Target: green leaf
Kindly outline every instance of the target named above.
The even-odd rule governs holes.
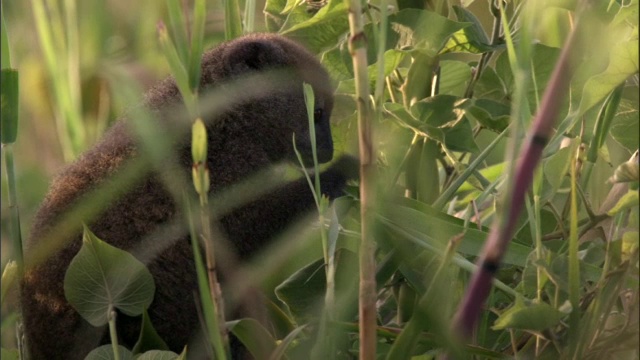
[[[329,73],[332,79],[339,81],[353,79],[354,77],[352,61],[350,55],[341,47],[337,47],[326,52],[322,56],[321,61]]]
[[[384,217],[399,227],[417,236],[423,241],[418,245],[431,249],[445,249],[450,239],[464,232],[464,237],[455,250],[465,255],[478,256],[481,252],[488,233],[486,229],[480,230],[464,227],[464,221],[436,210],[426,204],[403,198],[400,204],[390,204],[385,206]],[[524,267],[531,248],[512,241],[503,259],[503,263]]]
[[[551,191],[545,196],[553,196],[562,185],[567,177],[568,172],[572,157],[575,156],[575,152],[579,144],[579,140],[572,140],[571,145],[563,148],[559,150],[548,158],[543,161],[543,169],[546,180],[551,184]]]
[[[117,309],[130,316],[137,316],[150,306],[153,299],[155,288],[153,277],[143,264],[127,252],[112,246],[99,239],[85,226],[82,246],[77,255],[73,258],[65,275],[64,284],[65,295],[70,304],[79,312],[81,316],[94,326],[98,327],[107,324],[109,317],[109,312],[113,309]]]
[[[337,39],[348,31],[349,27],[347,6],[346,2],[339,0],[330,0],[328,4],[322,7],[314,16],[307,20],[299,23],[293,23],[295,24],[281,33],[304,44],[311,50],[317,53],[330,47],[335,46]]]
[[[485,127],[496,132],[501,132],[508,127],[510,119],[510,108],[503,104],[492,100],[481,98],[473,101],[473,104],[466,109],[466,113]]]
[[[541,331],[556,325],[566,314],[558,310],[546,303],[541,303],[525,306],[523,301],[516,299],[515,304],[510,308],[500,315],[491,328],[494,330],[511,329],[537,331]]]
[[[633,207],[637,207],[639,202],[639,195],[638,190],[631,190],[621,197],[614,207],[606,214],[613,216],[621,212]]]
[[[412,63],[409,69],[405,82],[402,87],[403,101],[406,106],[411,106],[416,102],[426,98],[432,95],[432,84],[437,63],[437,59],[429,55],[426,55],[416,51],[411,53],[412,59]]]
[[[179,358],[179,355],[173,352],[169,351],[155,350],[150,350],[152,351],[148,351],[141,355],[136,358],[136,360],[175,360]]]
[[[275,350],[271,354],[270,359],[276,360],[283,359],[287,359],[284,356],[287,349],[298,337],[307,326],[308,325],[303,325],[298,327],[293,330],[280,342]]]
[[[1,64],[0,68],[3,70],[11,67],[11,61],[10,48],[8,38],[8,34],[4,17],[4,11],[2,10],[0,11],[1,31],[0,35],[1,43],[0,53],[1,59]]]
[[[439,94],[459,96],[463,96],[467,84],[471,77],[471,68],[465,63],[460,61],[442,60],[440,63],[440,73]]]
[[[113,351],[112,345],[108,344],[99,347],[91,351],[85,358],[85,360],[114,360],[115,358]],[[133,356],[131,352],[123,346],[119,345],[118,348],[119,356],[120,360],[133,360]]]
[[[142,322],[142,326],[140,331],[140,335],[132,351],[134,354],[138,354],[143,353],[150,350],[169,350],[169,348],[162,338],[158,334],[152,324],[147,311],[145,310],[143,313]]]
[[[2,144],[9,144],[15,142],[17,136],[19,113],[19,75],[17,70],[11,69],[2,69],[0,74],[0,120],[1,124],[0,131],[1,140]]]
[[[491,99],[500,102],[504,102],[507,98],[507,90],[501,78],[497,74],[493,67],[485,67],[479,79],[474,87],[474,97],[480,99]]]
[[[537,108],[545,90],[560,53],[560,49],[550,47],[539,44],[534,44],[532,50],[531,68],[532,86],[528,87],[527,98],[532,109]],[[509,92],[516,88],[514,77],[510,66],[507,52],[502,52],[496,61],[496,65],[495,69],[497,74],[502,80]]]
[[[637,120],[640,118],[638,106],[638,99],[640,95],[637,87],[630,87],[625,89],[625,96],[620,101],[617,112],[611,125],[609,133],[613,138],[615,140],[629,151],[635,151],[639,146],[640,137],[638,135],[640,132],[640,122]]]
[[[0,285],[1,285],[0,301],[0,305],[4,303],[5,296],[8,291],[12,286],[16,279],[18,275],[18,266],[15,261],[11,260],[6,264],[2,274]]]
[[[471,26],[471,23],[456,22],[448,19],[433,12],[415,9],[405,9],[388,17],[389,26],[388,37],[391,42],[395,44],[395,48],[400,49],[415,49],[428,56],[435,57],[443,47],[451,35],[464,28]]]
[[[407,112],[402,105],[389,103],[385,104],[384,108],[399,121],[399,125],[410,129],[422,136],[426,136],[443,143],[450,149],[454,151],[463,151],[474,152],[478,150],[477,146],[474,141],[471,126],[468,119],[464,115],[464,110],[467,105],[467,100],[448,95],[438,95],[415,103],[411,108],[411,113]]]
[[[287,0],[267,0],[265,4],[264,10],[266,27],[269,32],[279,32],[285,22],[286,18],[282,13],[287,4]]]
[[[628,161],[624,163],[617,167],[615,171],[613,176],[608,180],[613,183],[636,182],[636,184],[639,180],[640,165],[638,159],[638,152],[636,151],[635,155]]]
[[[249,318],[227,322],[227,326],[230,332],[237,337],[252,354],[257,359],[264,358],[276,349],[276,341],[266,328],[264,328],[257,320]]]
[[[630,76],[638,72],[639,68],[638,59],[639,44],[637,39],[631,41],[618,43],[611,49],[609,59],[609,65],[605,71],[589,79],[584,86],[581,101],[578,110],[579,116],[584,113],[603,99]]]
[[[320,308],[323,303],[324,297],[326,290],[326,279],[324,258],[321,258],[304,267],[296,272],[275,288],[276,295],[287,307],[292,315],[299,323],[310,321]],[[354,286],[354,278],[352,275],[357,273],[356,267],[358,263],[357,256],[351,251],[341,248],[335,252],[336,276],[336,292],[337,298],[336,303],[340,304],[343,298],[348,299],[353,289],[357,290],[357,286]],[[346,306],[347,312],[357,312],[357,305],[352,310],[350,306]]]
[[[437,95],[418,102],[411,107],[411,113],[422,122],[432,128],[437,128],[442,134],[443,139],[435,138],[442,142],[452,151],[457,151],[476,152],[478,149],[473,139],[473,132],[469,121],[464,115],[468,100],[448,95]]]
[[[467,9],[454,5],[453,9],[457,17],[458,21],[472,24],[454,33],[442,50],[442,53],[453,52],[465,52],[477,54],[495,50],[495,47],[491,46],[488,38],[476,16]]]

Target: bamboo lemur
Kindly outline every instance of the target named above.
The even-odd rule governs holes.
[[[332,88],[328,74],[316,58],[297,44],[278,35],[255,34],[224,43],[203,54],[200,94],[206,94],[206,90],[248,74],[281,69],[289,76],[286,85],[255,98],[243,101],[224,113],[205,119],[208,132],[208,166],[211,176],[211,192],[215,192],[277,162],[295,158],[291,135],[296,134],[296,146],[307,159],[311,153],[307,115],[302,86],[303,81],[312,84],[316,96],[315,123],[319,162],[329,162],[333,156],[333,145],[329,122],[332,106]],[[22,284],[22,306],[28,347],[33,359],[82,359],[92,348],[109,341],[104,328],[93,328],[67,303],[63,289],[63,281],[67,267],[81,246],[81,234],[77,233],[62,249],[40,265],[28,270]],[[197,285],[191,246],[186,230],[173,239],[173,243],[147,265],[155,280],[156,292],[149,313],[153,325],[172,350],[179,353],[201,327],[194,297]],[[111,128],[100,142],[63,171],[54,181],[48,194],[37,214],[27,251],[37,245],[66,210],[119,169],[124,162],[139,153],[138,145],[127,121],[121,120]],[[98,237],[117,247],[130,250],[147,235],[180,216],[172,198],[155,171],[151,171],[87,225]],[[219,219],[224,235],[233,244],[240,259],[247,258],[302,214],[314,208],[314,201],[305,179],[285,185]],[[332,198],[340,196],[346,181],[356,176],[351,159],[342,158],[320,175],[323,193]],[[175,81],[169,77],[148,92],[145,105],[161,118],[164,108],[181,101]],[[127,320],[126,316],[118,314],[118,328],[121,344],[131,348],[137,339],[140,319]],[[185,133],[184,139],[177,142],[175,154],[184,173],[190,175],[192,164],[189,135]]]

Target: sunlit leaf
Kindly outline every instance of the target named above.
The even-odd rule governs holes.
[[[537,331],[542,331],[557,324],[566,314],[558,310],[546,303],[540,303],[527,306],[520,301],[516,300],[515,304],[499,316],[492,327],[493,330],[509,329],[513,329]]]
[[[617,43],[611,50],[609,58],[609,65],[605,71],[587,80],[583,91],[578,113],[582,114],[602,100],[614,89],[631,75],[637,73],[639,68],[638,59],[638,39],[632,41]]]
[[[617,203],[607,214],[613,216],[618,213],[625,210],[638,206],[640,198],[639,197],[638,190],[630,190],[627,194],[623,195]]]

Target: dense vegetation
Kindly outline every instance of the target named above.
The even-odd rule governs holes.
[[[373,358],[361,344],[372,340],[376,357],[430,359],[449,352],[453,357],[500,358],[634,359],[639,357],[638,145],[639,139],[638,0],[454,1],[443,0],[352,3],[342,0],[315,1],[217,2],[138,2],[114,0],[3,2],[2,55],[2,140],[3,144],[2,251],[3,280],[2,287],[2,358],[18,358],[19,309],[16,305],[16,279],[21,267],[17,221],[21,222],[22,238],[27,238],[30,221],[52,175],[90,146],[119,115],[138,104],[144,88],[169,73],[183,81],[182,95],[189,103],[196,64],[191,62],[206,47],[250,31],[280,32],[307,45],[329,70],[337,85],[333,129],[339,153],[363,154],[358,142],[358,123],[371,123],[374,166],[371,185],[364,192],[355,184],[329,208],[320,205],[319,225],[310,229],[294,228],[243,270],[242,286],[260,286],[271,300],[277,320],[269,331],[247,319],[227,325],[252,349],[270,358]],[[487,300],[468,291],[478,258],[502,260]],[[358,284],[375,275],[375,327],[358,321]],[[16,140],[9,120],[17,113],[10,90],[12,67],[20,77],[19,125]],[[375,273],[361,273],[357,264],[368,256],[361,244],[363,232],[367,241],[375,241]],[[458,322],[468,302],[484,306],[471,327]],[[507,248],[491,233],[510,226]],[[162,342],[150,335],[141,349],[162,348]],[[201,198],[201,216],[220,205]],[[107,308],[90,323],[101,325],[110,321]],[[148,126],[145,144],[151,149],[158,136]],[[530,151],[545,142],[539,165]],[[348,36],[359,20],[365,37]],[[153,293],[149,278],[140,277],[141,289]],[[22,218],[16,219],[8,204],[18,202]],[[104,274],[114,286],[121,286],[117,273]],[[363,225],[360,205],[370,211]],[[173,355],[147,352],[149,359]],[[87,232],[87,243],[102,244]],[[212,335],[213,348],[220,349],[219,339]],[[523,199],[521,213],[513,202]],[[106,249],[107,256],[126,256]],[[162,157],[150,156],[158,167]],[[83,282],[81,272],[73,279]],[[358,50],[367,50],[358,60]]]

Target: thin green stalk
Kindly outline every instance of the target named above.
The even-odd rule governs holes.
[[[489,61],[493,55],[494,51],[489,51],[482,54],[481,58],[476,68],[476,70],[465,91],[464,96],[466,98],[471,98],[473,95],[473,91],[475,86],[477,82],[480,78]],[[502,20],[501,13],[498,8],[496,8],[494,1],[490,1],[491,12],[494,18],[493,26],[492,28],[491,45],[496,46],[501,40],[500,35],[500,31],[502,27]]]
[[[189,61],[183,63],[188,64],[189,82],[191,92],[197,95],[200,82],[201,72],[201,58],[203,50],[204,29],[206,17],[206,0],[196,0],[194,6],[194,15],[193,30],[191,33],[191,45],[189,55]],[[195,111],[196,115],[200,116],[197,106],[197,101]]]
[[[255,32],[255,20],[256,4],[256,0],[246,0],[245,3],[244,26],[244,34],[249,34]]]
[[[572,310],[569,319],[569,345],[571,349],[571,357],[575,359],[581,359],[580,352],[581,348],[579,344],[580,322],[581,313],[580,308],[580,272],[579,265],[580,261],[578,251],[578,211],[576,183],[576,159],[572,156],[571,167],[571,191],[570,200],[571,198],[570,217],[568,262],[569,266],[569,300],[572,306]]]
[[[475,172],[479,166],[486,158],[507,133],[509,129],[506,129],[496,137],[468,166],[463,173],[460,174],[446,189],[433,204],[434,209],[442,209],[446,203],[450,200],[461,185]]]
[[[116,327],[116,312],[113,308],[109,308],[109,319],[108,323],[113,354],[115,360],[120,360],[120,356],[118,340],[117,332]]]
[[[20,221],[19,206],[18,206],[14,163],[13,152],[13,148],[12,144],[3,144],[2,146],[5,157],[5,164],[9,190],[9,206],[11,214],[11,229],[13,249],[13,254],[18,266],[18,274],[22,276],[24,268],[24,262]]]
[[[242,33],[242,20],[240,14],[240,9],[238,0],[222,0],[224,6],[225,22],[225,39],[230,40],[239,37]]]
[[[56,101],[56,124],[65,160],[70,161],[85,147],[85,141],[86,131],[83,124],[79,98],[79,75],[72,75],[69,73],[77,70],[68,68],[78,62],[77,36],[73,36],[73,18],[70,22],[67,29],[65,29],[57,8],[53,6],[46,11],[42,0],[32,0],[33,13],[40,42],[43,51],[48,72],[51,77]],[[72,30],[70,37],[72,44],[66,43],[64,34],[66,30]],[[68,16],[72,16],[73,8],[71,12]]]
[[[596,123],[594,126],[594,133],[589,144],[585,159],[583,163],[584,167],[582,178],[582,186],[585,187],[590,178],[591,172],[598,157],[598,153],[600,149],[604,144],[606,139],[609,134],[609,131],[620,102],[624,88],[624,84],[622,84],[612,91],[606,99],[601,108],[596,119]]]
[[[364,23],[362,18],[363,8],[360,0],[345,0],[349,10],[348,14],[350,28],[349,49],[352,57],[355,79],[357,106],[360,165],[361,239],[359,255],[359,272],[360,276],[359,291],[359,311],[360,359],[372,360],[376,358],[376,319],[377,315],[376,302],[377,297],[375,273],[375,243],[373,229],[375,196],[376,190],[375,182],[376,166],[376,155],[374,150],[368,73],[367,54],[367,40],[364,30]]]
[[[180,62],[185,64],[188,63],[189,57],[189,44],[187,32],[188,30],[184,17],[184,12],[179,1],[180,0],[166,0],[167,7],[167,11],[169,18],[169,23],[171,31],[171,35],[175,42],[175,48]]]
[[[308,118],[309,134],[311,142],[312,154],[314,169],[314,181],[312,181],[302,157],[295,145],[295,133],[293,136],[293,141],[294,151],[302,168],[313,195],[318,212],[318,220],[321,226],[320,230],[325,266],[326,283],[325,304],[325,310],[320,320],[320,324],[318,334],[318,339],[312,351],[311,359],[323,359],[334,354],[335,345],[334,336],[328,332],[327,324],[334,320],[335,306],[335,243],[330,244],[325,226],[325,216],[328,206],[328,199],[322,196],[320,183],[319,168],[317,157],[317,143],[316,141],[314,112],[315,106],[315,98],[312,86],[303,82],[303,90]]]
[[[223,360],[227,358],[228,353],[225,345],[224,338],[220,331],[216,331],[216,329],[221,329],[224,324],[219,324],[217,314],[222,310],[216,308],[216,304],[212,296],[212,290],[209,285],[209,280],[206,273],[204,264],[201,257],[199,244],[200,244],[198,233],[193,219],[195,218],[191,204],[189,203],[188,196],[185,196],[185,203],[184,207],[187,209],[187,216],[191,238],[192,248],[196,265],[198,284],[204,318],[209,337],[208,350],[212,356],[215,352],[215,358]]]

